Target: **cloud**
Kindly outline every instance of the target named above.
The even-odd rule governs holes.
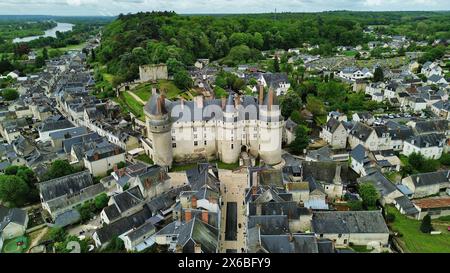
[[[435,10],[450,10],[450,1],[426,0],[409,0],[405,2],[404,0],[276,0],[278,1],[270,0],[0,0],[0,14],[38,14],[61,15],[97,15],[126,13],[142,11],[163,10],[173,10],[179,13],[250,13],[271,12],[276,9],[280,12],[286,11],[299,12],[309,12],[329,10]]]

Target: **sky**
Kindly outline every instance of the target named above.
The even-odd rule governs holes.
[[[195,13],[256,13],[273,12],[276,8],[278,12],[313,12],[331,10],[382,11],[398,11],[413,10],[417,11],[434,10],[450,10],[450,0],[0,0],[0,15],[50,15],[73,16],[90,16],[94,15],[113,16],[123,13],[133,13],[141,11],[164,10],[169,10],[184,14]]]

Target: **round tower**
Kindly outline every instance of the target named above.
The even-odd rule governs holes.
[[[259,119],[259,154],[261,158],[266,164],[271,165],[279,164],[282,160],[281,156],[282,152],[282,134],[284,121],[281,115],[281,110],[278,104],[277,98],[272,88],[271,87],[262,104],[260,102]],[[262,97],[260,94],[260,101]]]
[[[236,101],[233,94],[230,93],[227,100],[223,114],[223,121],[222,125],[220,129],[221,131],[219,134],[219,145],[220,149],[219,154],[220,160],[225,163],[230,164],[234,163],[238,161],[241,149],[241,137],[237,129],[237,120],[238,114],[235,107]]]
[[[166,167],[171,167],[173,162],[172,139],[170,114],[166,108],[166,99],[163,94],[159,95],[154,92],[153,96],[144,108],[148,137],[150,139],[152,147],[152,158],[155,164]]]

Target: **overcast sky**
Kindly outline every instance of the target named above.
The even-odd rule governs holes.
[[[300,12],[309,12],[329,10],[361,10],[378,11],[401,10],[450,10],[450,0],[0,0],[0,14],[20,15],[117,15],[123,13],[158,10],[173,10],[179,13],[253,13],[270,12],[276,9],[279,12],[285,11]]]

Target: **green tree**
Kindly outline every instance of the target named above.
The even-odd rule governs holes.
[[[9,89],[4,89],[2,92],[2,96],[4,100],[8,101],[12,101],[17,99],[19,97],[19,93],[14,89],[13,89],[7,88]]]
[[[362,199],[362,203],[364,208],[367,209],[373,209],[376,207],[376,203],[380,196],[378,192],[374,186],[370,183],[364,183],[359,186],[359,191],[358,189],[359,194]]]
[[[358,200],[355,200],[347,202],[347,204],[349,207],[351,211],[359,211],[363,210],[363,206],[362,201]]]
[[[174,83],[179,89],[184,90],[191,88],[193,83],[191,78],[186,70],[180,70],[174,74]]]
[[[47,235],[49,240],[56,242],[64,242],[66,238],[67,234],[67,232],[63,229],[65,228],[57,227],[53,227],[51,228],[50,229],[48,235]]]
[[[108,206],[108,203],[109,199],[106,193],[103,193],[99,195],[95,198],[95,207],[99,210],[101,210],[107,206]]]
[[[26,203],[29,192],[29,188],[26,182],[18,176],[8,175],[0,175],[0,199],[4,202],[10,203],[10,206],[15,207],[24,205]]]
[[[280,65],[278,57],[276,56],[274,59],[273,63],[274,71],[275,72],[280,72]]]
[[[378,68],[377,66],[374,72],[373,81],[376,82],[383,82],[384,80],[384,73],[382,68],[378,66]]]
[[[36,56],[35,63],[36,68],[41,68],[45,65],[45,61],[44,57],[40,56],[38,56],[37,58]]]
[[[48,50],[45,46],[42,53],[43,53],[43,56],[44,60],[48,60],[49,59]]]
[[[420,228],[421,232],[425,233],[429,233],[433,230],[431,222],[431,217],[428,215],[426,215],[422,220]]]
[[[303,153],[303,150],[308,147],[310,139],[309,138],[308,134],[309,130],[306,126],[302,125],[300,125],[296,128],[295,133],[295,139],[290,145],[291,151],[295,154],[299,154]]]
[[[281,112],[284,117],[290,117],[293,111],[298,110],[299,110],[302,104],[301,98],[299,94],[296,92],[288,92],[287,94],[280,99]]]
[[[57,160],[53,162],[52,162],[51,166],[45,174],[43,180],[45,181],[65,176],[75,173],[76,170],[74,168],[67,160]]]

